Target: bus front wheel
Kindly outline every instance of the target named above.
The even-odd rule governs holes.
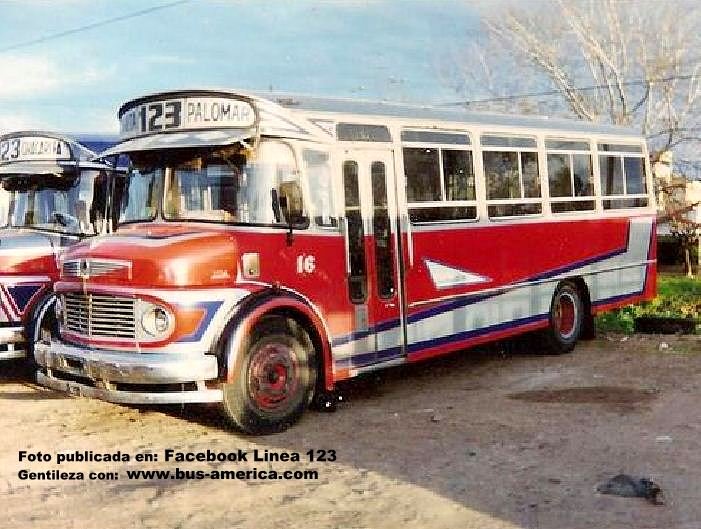
[[[544,334],[547,352],[551,354],[562,354],[571,352],[574,348],[583,328],[583,303],[578,288],[572,282],[561,282],[555,290],[551,303],[549,317],[549,325]]]
[[[309,335],[295,320],[278,316],[264,317],[254,328],[233,369],[234,379],[223,384],[223,408],[226,415],[238,429],[250,434],[267,434],[282,431],[298,420],[311,400],[316,381],[316,354]]]

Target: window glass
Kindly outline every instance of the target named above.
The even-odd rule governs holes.
[[[605,210],[612,209],[621,209],[637,207],[646,207],[648,204],[648,198],[622,198],[620,199],[607,199],[603,200],[603,207]]]
[[[555,140],[551,139],[545,141],[545,145],[546,149],[551,150],[570,150],[589,151],[590,149],[589,143],[582,141],[560,140]]]
[[[643,160],[641,158],[625,157],[624,160],[624,166],[626,186],[626,194],[642,194],[646,192],[646,185],[645,181]]]
[[[434,131],[421,131],[405,130],[401,132],[401,140],[407,142],[433,143],[442,144],[448,144],[469,145],[470,143],[469,136],[465,134]]]
[[[595,201],[591,200],[587,200],[579,201],[557,202],[553,202],[551,205],[551,209],[553,213],[564,213],[571,212],[580,211],[595,210]]]
[[[487,188],[487,199],[498,199],[521,198],[521,192],[519,179],[518,156],[518,152],[483,151],[485,180]]]
[[[623,175],[621,167],[621,158],[616,156],[607,156],[599,155],[600,175],[602,195],[618,195],[624,193],[623,179]]]
[[[524,195],[525,198],[536,198],[540,197],[540,183],[538,167],[538,158],[537,153],[533,152],[520,152]]]
[[[537,146],[535,138],[505,136],[487,135],[481,135],[481,144],[484,146],[501,147],[524,148],[536,148]]]
[[[339,140],[348,141],[386,142],[392,142],[391,137],[388,127],[381,125],[343,123],[338,123],[337,128],[337,136]]]
[[[547,154],[547,161],[550,197],[568,197],[572,196],[570,166],[570,155],[566,154]]]
[[[520,204],[502,204],[488,205],[488,213],[490,217],[505,217],[510,216],[531,215],[540,214],[542,211],[542,206],[538,203],[524,203]]]
[[[59,176],[40,174],[20,174],[6,177],[2,182],[3,190],[8,201],[7,224],[13,227],[30,227],[35,229],[74,235],[89,235],[100,233],[104,227],[109,175],[102,171],[83,169],[77,173],[65,174]]]
[[[407,201],[410,203],[415,202],[438,201],[442,200],[441,193],[439,155],[438,149],[414,148],[404,148],[403,151],[405,172],[406,176],[406,185]]]
[[[348,280],[349,295],[352,303],[363,303],[367,297],[367,286],[365,257],[364,228],[359,199],[358,164],[354,161],[345,161],[343,165],[343,176],[345,195],[344,199],[345,207],[345,214],[348,226],[348,246],[350,266],[350,274]]]
[[[163,169],[151,169],[145,168],[141,170],[134,168],[129,174],[127,178],[123,196],[120,207],[119,223],[153,220],[157,212],[159,197],[158,187],[164,173]]]
[[[598,150],[602,151],[617,152],[642,153],[642,147],[639,145],[612,144],[605,143],[598,143]]]
[[[421,207],[417,208],[413,207],[409,209],[409,217],[412,223],[432,222],[451,221],[467,219],[475,219],[477,216],[476,207],[472,206],[440,206],[436,207]]]
[[[333,211],[333,206],[330,157],[328,152],[308,149],[303,150],[303,158],[304,170],[307,178],[311,201],[314,214],[315,224],[322,226],[337,226],[337,221]]]
[[[593,179],[593,172],[591,156],[587,154],[572,154],[573,164],[573,169],[574,191],[575,196],[594,196]]]
[[[445,195],[445,199],[450,201],[459,200],[475,200],[475,182],[471,151],[442,149]]]
[[[379,162],[373,162],[371,166],[371,180],[373,192],[373,230],[375,245],[375,263],[377,278],[377,287],[379,296],[386,299],[392,297],[394,293],[394,263],[391,242],[391,229],[387,203],[385,163]]]

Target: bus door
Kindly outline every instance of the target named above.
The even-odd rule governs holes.
[[[341,160],[341,170],[344,193],[344,208],[348,279],[347,292],[353,307],[353,332],[351,336],[351,366],[356,368],[404,356],[404,335],[402,327],[400,276],[398,268],[397,227],[397,204],[395,195],[393,154],[391,150],[362,150],[344,150]]]

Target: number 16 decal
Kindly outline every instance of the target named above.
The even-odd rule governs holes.
[[[302,254],[297,257],[297,274],[310,274],[314,272],[316,265],[315,260],[315,256],[311,255],[306,255]]]

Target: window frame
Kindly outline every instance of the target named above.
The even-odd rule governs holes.
[[[406,189],[407,176],[404,152],[405,149],[435,149],[438,153],[438,165],[440,184],[441,200],[437,200],[414,202],[409,201],[405,191],[405,199],[408,221],[414,226],[445,224],[474,223],[480,221],[480,214],[478,205],[479,195],[478,189],[479,185],[479,177],[477,169],[475,144],[471,133],[465,130],[445,129],[429,129],[418,127],[402,127],[400,133],[402,162]],[[474,185],[474,199],[464,200],[448,200],[446,192],[443,151],[458,151],[470,153],[471,173]],[[469,207],[474,208],[475,216],[466,218],[416,221],[411,220],[411,209],[427,209],[450,208],[452,207]],[[466,143],[442,143],[430,141],[407,140],[403,138],[405,132],[414,133],[424,132],[434,137],[444,134],[448,137],[466,137]]]
[[[548,191],[548,200],[550,211],[553,215],[559,216],[564,215],[585,214],[589,212],[595,212],[599,210],[599,201],[600,197],[597,193],[597,173],[594,159],[598,154],[591,139],[579,138],[567,138],[556,136],[544,136],[545,167],[547,179]],[[550,173],[549,154],[566,155],[569,161],[570,183],[571,195],[567,196],[553,196],[550,191]],[[591,195],[576,196],[575,186],[574,163],[574,155],[580,155],[585,154],[589,156],[591,175]],[[594,207],[589,209],[566,211],[553,211],[553,204],[578,203],[583,203],[585,202],[594,202]],[[548,142],[577,143],[584,143],[588,145],[588,150],[582,150],[574,148],[568,148],[548,147]]]
[[[601,207],[604,212],[627,210],[637,211],[651,206],[650,176],[647,163],[648,159],[644,146],[629,142],[624,144],[619,140],[598,140],[596,144],[596,160],[598,171],[599,199],[601,203]],[[622,187],[623,193],[606,195],[602,182],[602,166],[601,157],[610,158],[617,158],[619,163],[622,176]],[[632,158],[640,161],[642,170],[641,181],[645,188],[645,193],[627,193],[627,177],[625,167],[625,158]],[[607,203],[618,201],[630,201],[645,200],[644,204],[640,206],[606,207]],[[617,150],[606,150],[600,147],[604,145],[610,147],[622,147]]]
[[[489,131],[483,131],[479,134],[482,176],[485,188],[485,207],[487,218],[491,221],[496,221],[543,217],[545,213],[545,206],[546,202],[543,191],[543,166],[540,153],[542,149],[541,139],[539,135],[504,133]],[[521,198],[510,198],[490,199],[488,195],[488,180],[483,155],[487,152],[516,152],[517,160]],[[525,187],[523,177],[522,151],[535,154],[538,165],[537,179],[539,187],[539,197],[524,197]],[[489,215],[489,206],[510,205],[519,205],[522,204],[540,204],[540,212],[520,215],[507,215],[493,216]],[[484,145],[483,137],[498,137],[518,140],[520,139],[531,140],[536,144],[532,147],[524,147],[489,145]]]

